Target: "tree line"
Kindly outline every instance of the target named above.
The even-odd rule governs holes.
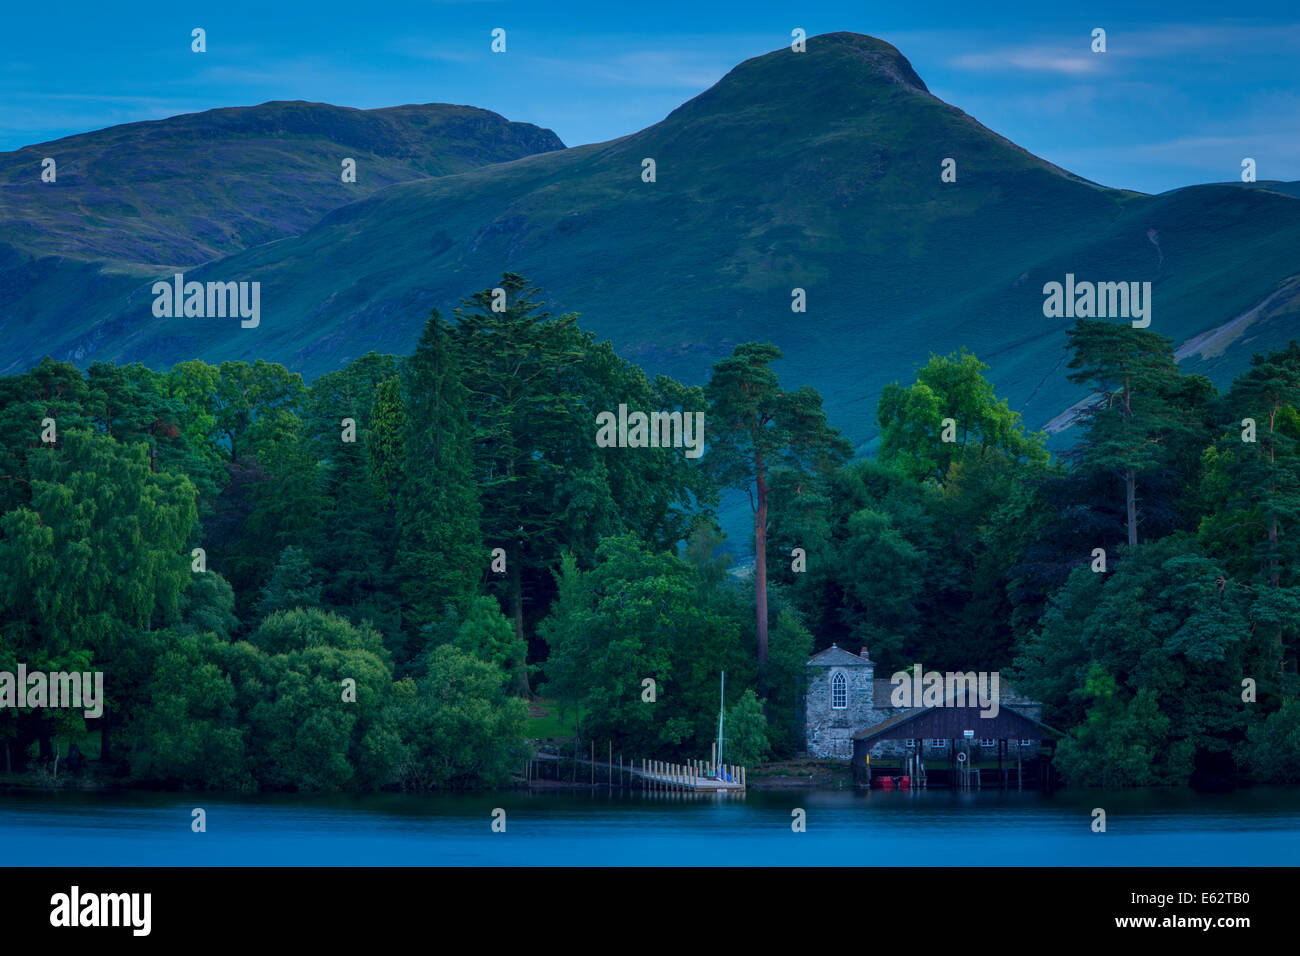
[[[1070,780],[1118,785],[1179,782],[1201,767],[1229,765],[1262,780],[1300,780],[1300,719],[1293,665],[1300,592],[1293,552],[1300,497],[1300,348],[1259,356],[1224,396],[1204,377],[1180,375],[1170,343],[1151,332],[1082,319],[1070,333],[1071,374],[1093,391],[1074,451],[1056,460],[995,394],[974,355],[932,356],[911,385],[884,389],[876,457],[860,458],[828,422],[815,389],[781,387],[774,346],[747,342],[717,364],[704,388],[648,375],[579,328],[577,314],[550,315],[527,280],[507,272],[498,287],[467,297],[450,321],[433,312],[411,356],[368,354],[309,383],[276,363],[186,361],[163,373],[138,365],[43,363],[0,382],[0,670],[104,670],[108,707],[97,722],[103,772],[140,785],[234,789],[417,789],[505,784],[526,753],[527,700],[541,692],[578,718],[581,733],[662,758],[706,752],[716,732],[718,671],[727,670],[729,759],[749,764],[801,750],[804,661],[818,648],[861,641],[885,674],[918,660],[935,669],[1002,669],[1046,704],[1045,719],[1067,732],[1058,761]],[[671,448],[600,448],[594,440],[595,416],[623,405],[644,410],[705,410],[708,446],[700,460]],[[0,739],[12,770],[50,759],[56,738],[86,739],[80,711],[0,710]],[[715,513],[726,488],[747,492],[754,520],[754,569],[733,567]],[[1255,419],[1254,441],[1243,441],[1242,419]]]

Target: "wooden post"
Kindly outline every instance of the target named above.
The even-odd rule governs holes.
[[[999,789],[1004,791],[1005,787],[1005,779],[1003,767],[1003,751],[1006,744],[1005,739],[999,739],[998,744],[998,767]]]
[[[612,759],[612,739],[608,743],[608,754],[607,775],[608,789],[612,789],[612,768],[613,764]]]
[[[591,753],[590,762],[591,774],[590,772],[591,785],[594,787],[595,780],[594,775],[595,762],[594,761],[594,737],[591,743]]]
[[[741,772],[741,783],[742,789],[746,788],[747,784],[746,779],[746,768],[742,765]]]
[[[713,770],[717,760],[717,743],[715,740],[712,745],[710,764],[709,767],[710,771],[709,775],[713,777]]]
[[[1017,754],[1017,790],[1021,792],[1023,783],[1022,772],[1022,748],[1018,743]]]

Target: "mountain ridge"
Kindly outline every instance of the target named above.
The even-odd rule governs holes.
[[[300,101],[273,101],[250,107],[227,107],[111,127],[0,153],[0,240],[31,252],[134,265],[191,265],[303,231],[327,211],[398,181],[444,175],[541,151],[564,149],[555,133],[530,124],[512,123],[489,110],[446,104],[424,104],[366,110]],[[359,166],[356,183],[341,182],[342,159],[353,158]],[[55,183],[40,182],[41,162],[47,155],[57,162]],[[137,220],[127,242],[112,227]],[[43,218],[45,229],[17,228]]]
[[[275,359],[311,377],[372,350],[407,353],[432,306],[448,314],[463,295],[496,284],[503,270],[521,272],[543,287],[554,311],[579,311],[584,325],[650,370],[697,382],[740,340],[771,340],[785,350],[782,378],[821,389],[832,419],[865,452],[873,445],[875,400],[885,382],[905,379],[931,352],[968,348],[990,364],[995,385],[1036,429],[1077,398],[1062,369],[1067,322],[1043,317],[1041,285],[1074,271],[1080,278],[1152,281],[1157,300],[1153,328],[1181,343],[1207,333],[1269,298],[1297,269],[1286,251],[1300,239],[1300,206],[1284,191],[1207,184],[1154,196],[1102,186],[1038,158],[932,94],[899,51],[885,42],[849,33],[810,37],[806,54],[784,48],[746,61],[648,128],[602,143],[541,152],[444,176],[395,182],[327,212],[300,233],[240,250],[186,272],[188,279],[262,280],[264,321],[255,334],[228,323],[153,318],[148,309],[150,275],[104,290],[87,313],[64,306],[37,341],[16,342],[9,370],[46,352],[84,362],[101,357],[166,366],[182,357]],[[1276,342],[1292,319],[1285,303],[1216,356],[1196,356],[1190,364],[1222,382],[1248,360],[1249,350]],[[791,314],[791,289],[806,289],[809,312]],[[957,159],[957,182],[941,182],[941,160]],[[40,321],[39,304],[29,299],[20,325]],[[656,159],[656,182],[641,180],[645,158]]]

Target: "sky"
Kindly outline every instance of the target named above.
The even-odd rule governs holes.
[[[1152,4],[1139,0],[1071,5],[940,0],[923,3],[634,0],[626,4],[609,0],[414,0],[282,2],[139,0],[120,5],[76,0],[55,6],[12,1],[0,31],[0,152],[113,125],[215,108],[294,98],[362,108],[433,102],[465,103],[554,130],[568,146],[603,141],[644,129],[714,83],[740,61],[786,46],[796,26],[809,35],[843,30],[869,34],[895,44],[935,94],[1043,159],[1107,186],[1157,192],[1195,183],[1240,180],[1242,159],[1255,158],[1258,179],[1300,180],[1300,3],[1282,2]],[[206,30],[207,53],[191,52],[191,29]],[[1106,30],[1106,53],[1091,52],[1093,29]],[[491,52],[491,32],[505,29],[506,52]]]

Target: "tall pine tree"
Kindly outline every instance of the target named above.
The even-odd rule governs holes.
[[[1088,428],[1080,453],[1085,468],[1115,473],[1124,484],[1127,538],[1130,549],[1138,545],[1139,504],[1138,477],[1168,466],[1174,457],[1173,447],[1196,426],[1196,410],[1179,407],[1171,398],[1178,391],[1179,374],[1170,340],[1150,331],[1108,321],[1079,319],[1069,331],[1070,381],[1091,386],[1095,396],[1086,413]]]
[[[450,346],[450,330],[434,309],[424,329],[415,352],[404,368],[403,387],[406,420],[404,430],[402,478],[397,497],[398,543],[397,563],[402,577],[402,589],[416,627],[439,620],[448,604],[463,605],[474,592],[486,562],[479,526],[480,505],[474,480],[470,423],[467,414],[467,393]]]
[[[706,430],[709,440],[707,460],[721,484],[749,491],[754,512],[757,650],[760,673],[765,669],[768,649],[767,556],[768,511],[771,470],[784,466],[810,479],[821,479],[852,456],[852,446],[827,422],[820,395],[808,386],[792,393],[782,390],[770,363],[783,357],[776,345],[747,343],[737,346],[731,356],[716,363],[705,391],[709,404]]]

